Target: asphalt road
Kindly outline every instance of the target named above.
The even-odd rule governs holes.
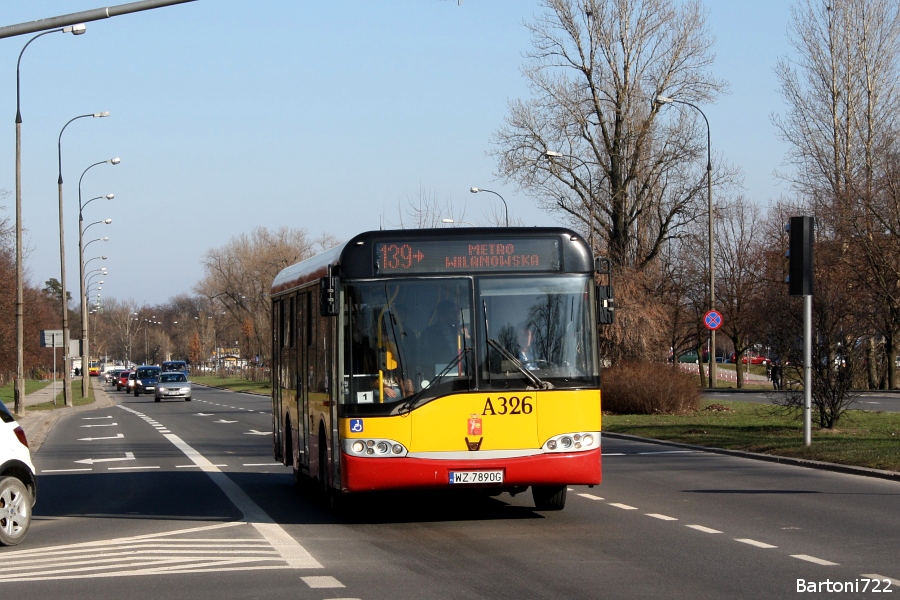
[[[574,487],[563,512],[535,512],[529,493],[493,498],[438,494],[397,494],[359,497],[346,514],[336,515],[293,488],[289,470],[271,460],[270,406],[267,398],[196,388],[193,402],[162,402],[113,393],[120,406],[72,414],[58,422],[34,457],[41,485],[33,528],[23,546],[0,549],[0,593],[3,597],[113,599],[152,598],[500,598],[766,598],[794,596],[799,584],[889,578],[890,589],[900,592],[900,483],[623,440],[604,439],[604,482],[593,489]]]
[[[900,412],[900,391],[859,391],[852,394],[853,403],[850,408],[872,411]],[[783,397],[787,392],[770,390],[705,389],[701,392],[704,400],[720,400],[765,403],[770,404]]]

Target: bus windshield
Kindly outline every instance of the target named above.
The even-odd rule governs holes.
[[[472,340],[471,279],[441,279],[430,280],[375,282],[354,282],[347,286],[347,299],[350,311],[348,329],[345,336],[345,404],[359,405],[359,413],[384,414],[386,404],[394,405],[412,397],[433,397],[457,390],[467,390],[471,388],[473,362],[470,355]]]
[[[519,388],[535,384],[535,378],[555,388],[569,388],[599,385],[597,358],[592,351],[596,329],[591,314],[591,278],[584,276],[565,277],[485,278],[479,280],[478,293],[481,319],[479,324],[480,387],[487,389]]]
[[[599,371],[594,351],[596,331],[592,314],[592,281],[589,275],[542,277],[490,277],[349,282],[346,286],[349,321],[344,333],[344,382],[342,398],[346,414],[389,414],[456,391],[596,387],[599,383]]]

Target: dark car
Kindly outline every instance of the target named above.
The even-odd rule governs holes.
[[[131,370],[124,370],[119,373],[118,379],[115,380],[116,390],[120,391],[123,389],[127,389],[128,385],[128,379],[129,375],[134,372]]]
[[[161,365],[162,372],[180,372],[187,376],[189,372],[189,370],[187,362],[183,360],[175,360],[171,361],[164,361]]]
[[[152,366],[139,366],[135,371],[135,375],[134,396],[140,396],[141,393],[154,393],[158,380],[161,371],[160,367]]]

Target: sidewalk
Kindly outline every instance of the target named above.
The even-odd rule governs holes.
[[[737,372],[726,369],[716,368],[716,377],[717,381],[722,381],[737,382]],[[749,373],[744,371],[744,383],[765,383],[771,381],[765,376],[753,373]],[[695,375],[699,373],[699,369],[697,363],[679,363],[680,370]],[[703,364],[705,374],[709,368],[709,364]]]
[[[32,453],[38,450],[52,427],[59,418],[79,412],[114,406],[115,402],[107,392],[103,384],[94,378],[91,383],[95,398],[93,403],[75,407],[64,407],[62,397],[58,401],[59,408],[52,410],[28,410],[28,407],[47,402],[52,402],[55,396],[53,383],[37,391],[26,395],[24,403],[27,414],[23,417],[16,417],[17,422],[21,425],[26,434],[30,449]],[[56,392],[61,393],[63,389],[62,383],[58,382],[56,386]]]

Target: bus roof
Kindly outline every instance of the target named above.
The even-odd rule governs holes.
[[[275,295],[315,281],[327,275],[329,265],[335,269],[335,274],[344,278],[370,278],[395,276],[482,272],[505,273],[527,272],[533,274],[542,272],[593,273],[593,260],[588,245],[580,235],[565,228],[520,228],[472,227],[468,228],[437,229],[381,230],[362,233],[346,242],[282,270],[273,281],[270,294]],[[403,248],[406,269],[390,267],[382,257],[388,248]],[[477,261],[467,255],[482,254]],[[512,261],[512,255],[521,258]]]

